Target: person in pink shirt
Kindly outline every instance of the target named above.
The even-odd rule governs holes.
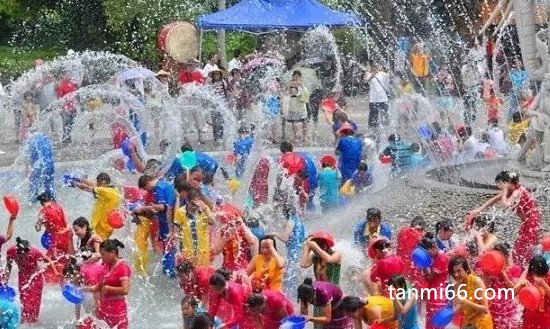
[[[211,317],[219,316],[221,318],[227,318],[226,314],[221,314],[221,305],[223,300],[230,304],[233,314],[231,320],[227,321],[217,328],[219,329],[228,329],[238,325],[240,329],[251,329],[256,328],[249,313],[245,309],[245,289],[242,284],[230,281],[220,273],[214,273],[209,281],[210,287],[209,307],[208,312]],[[229,311],[228,308],[225,312]]]
[[[262,327],[265,329],[279,329],[281,322],[281,320],[295,313],[291,301],[284,295],[280,292],[271,290],[262,290],[261,293],[255,293],[248,297],[246,301],[246,305],[255,318],[257,327]]]
[[[522,272],[522,269],[518,266],[510,263],[510,246],[506,243],[498,243],[493,246],[493,250],[498,252],[505,258],[505,263],[500,274],[492,275],[484,272],[482,278],[486,285],[486,287],[498,292],[499,291],[505,291],[502,289],[510,289],[514,287]],[[494,298],[489,304],[489,310],[493,318],[493,325],[495,329],[519,328],[519,322],[517,317],[518,307],[517,301],[511,298]]]
[[[106,322],[111,328],[124,329],[129,328],[126,298],[125,296],[129,294],[130,287],[131,269],[127,262],[119,257],[119,248],[124,248],[124,245],[116,239],[107,239],[100,244],[100,250],[103,268],[98,284],[84,287],[83,291],[95,292],[100,292],[100,298],[96,312],[97,318]]]
[[[424,220],[421,216],[415,216],[412,220],[409,227],[402,228],[398,233],[397,238],[396,255],[407,261],[404,261],[404,276],[418,289],[425,288],[426,283],[423,277],[421,270],[415,267],[411,261],[412,253],[426,232],[425,230],[426,224]]]
[[[433,290],[430,290],[430,296],[420,296],[426,299],[426,319],[432,319],[436,312],[447,305],[447,301],[445,291],[448,279],[448,270],[449,256],[444,252],[438,249],[433,233],[426,233],[424,237],[420,240],[419,246],[425,249],[432,259],[432,266],[424,270],[424,279],[426,280],[428,289],[434,289],[437,293],[433,297]],[[431,321],[426,321],[426,329],[435,329],[439,327],[433,325]]]
[[[37,323],[40,310],[44,280],[43,274],[44,270],[40,269],[39,262],[48,263],[56,275],[60,275],[54,265],[51,259],[45,255],[38,249],[30,246],[29,241],[16,237],[16,245],[11,247],[7,250],[6,281],[8,281],[12,268],[12,263],[15,262],[18,266],[18,284],[20,297],[20,301],[22,306],[22,323],[32,324]]]

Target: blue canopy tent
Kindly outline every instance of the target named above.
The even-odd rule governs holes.
[[[353,14],[334,10],[314,0],[244,0],[239,3],[227,9],[214,13],[199,17],[197,22],[201,31],[217,29],[236,30],[253,33],[266,33],[271,31],[284,29],[291,30],[302,30],[317,26],[337,27],[354,26],[359,26],[363,24],[363,20]]]

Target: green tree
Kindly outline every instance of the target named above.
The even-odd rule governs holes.
[[[61,14],[61,26],[66,27],[64,30],[64,37],[67,47],[77,51],[89,49],[96,50],[103,50],[108,48],[109,30],[107,23],[107,18],[102,0],[88,0],[84,1],[78,0],[61,0],[58,7]]]

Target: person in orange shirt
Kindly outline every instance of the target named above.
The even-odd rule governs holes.
[[[260,290],[267,289],[282,292],[282,286],[285,261],[278,253],[276,247],[276,242],[274,236],[263,236],[259,241],[259,255],[254,256],[247,269],[247,273],[251,278],[253,290]]]
[[[429,76],[429,68],[430,56],[427,52],[423,51],[421,44],[418,43],[413,46],[410,58],[411,72],[416,78],[416,82],[422,84],[423,80]]]

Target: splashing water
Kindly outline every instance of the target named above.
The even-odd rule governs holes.
[[[326,81],[330,84],[335,86],[331,89],[339,89],[343,86],[341,85],[342,71],[342,65],[340,55],[336,41],[333,35],[327,27],[319,26],[306,32],[300,42],[303,48],[303,57],[305,63],[321,63],[328,62],[332,66],[330,71],[333,75],[331,81]]]

